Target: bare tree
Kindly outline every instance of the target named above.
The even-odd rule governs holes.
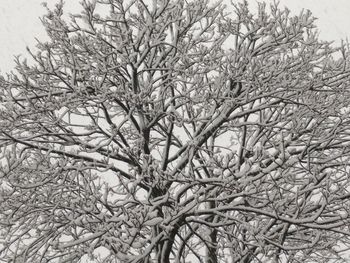
[[[91,2],[83,1],[83,12],[68,19],[64,18],[63,3],[59,4],[42,19],[50,40],[46,42],[39,41],[35,52],[28,49],[32,62],[17,60],[16,72],[1,79],[0,140],[0,262],[85,262],[89,258],[94,262],[293,262],[341,262],[344,251],[349,247],[350,178],[349,173],[350,149],[349,86],[350,82],[349,49],[345,43],[339,48],[333,48],[330,43],[319,41],[310,11],[294,16],[274,3],[268,8],[261,2],[255,15],[250,11],[246,2],[226,6],[203,0],[190,1],[155,0],[151,3],[141,1],[99,0]]]

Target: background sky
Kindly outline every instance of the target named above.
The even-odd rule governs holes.
[[[43,0],[0,0],[0,74],[4,74],[14,68],[14,55],[22,54],[26,57],[26,46],[34,47],[36,42],[35,37],[39,39],[45,39],[45,32],[39,18],[45,14],[46,10],[42,4]],[[280,6],[286,6],[291,10],[293,14],[298,14],[303,8],[311,10],[314,16],[318,18],[317,23],[320,33],[320,38],[327,40],[333,40],[339,44],[341,39],[350,38],[350,17],[349,13],[350,7],[350,0],[280,0]],[[80,0],[66,0],[65,9],[67,13],[71,12],[76,14],[80,9]],[[59,1],[56,0],[47,0],[49,6],[51,7]],[[248,2],[256,3],[258,1],[252,0],[248,0]],[[268,0],[265,2],[273,2],[273,0]]]

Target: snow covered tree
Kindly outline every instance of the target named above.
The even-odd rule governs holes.
[[[99,0],[91,2],[82,1],[82,13],[66,18],[62,2],[41,19],[49,37],[47,42],[39,40],[35,50],[28,49],[31,61],[17,60],[16,71],[0,79],[0,262],[207,262],[340,262],[350,245],[350,116],[350,79],[349,50],[346,43],[338,48],[319,40],[312,15],[306,11],[296,16],[274,4],[268,7],[262,2],[253,13],[245,2],[227,6],[207,0],[152,0]]]

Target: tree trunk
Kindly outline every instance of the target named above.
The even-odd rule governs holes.
[[[216,263],[218,262],[217,253],[217,235],[218,231],[216,229],[212,228],[210,230],[209,239],[209,243],[207,244],[206,259],[205,263]],[[209,209],[214,208],[215,208],[215,202],[212,201],[208,203],[209,207]],[[216,217],[214,216],[211,220],[211,222],[215,222]]]

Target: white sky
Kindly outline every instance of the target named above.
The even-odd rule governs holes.
[[[14,66],[14,55],[23,54],[26,56],[26,46],[33,47],[36,42],[34,38],[45,39],[45,33],[43,28],[39,19],[47,10],[40,4],[45,0],[0,0],[0,73],[4,73],[10,71]],[[350,4],[350,0],[280,0],[281,6],[287,6],[294,14],[298,14],[303,8],[311,10],[314,16],[319,18],[317,24],[319,28],[321,38],[327,40],[334,40],[339,44],[341,39],[350,38],[350,18],[349,14]],[[65,12],[70,12],[77,13],[79,9],[79,4],[80,0],[65,0],[66,4]],[[47,0],[51,7],[58,0]],[[247,0],[255,4],[256,0]],[[272,2],[272,0],[267,0],[267,2]]]

